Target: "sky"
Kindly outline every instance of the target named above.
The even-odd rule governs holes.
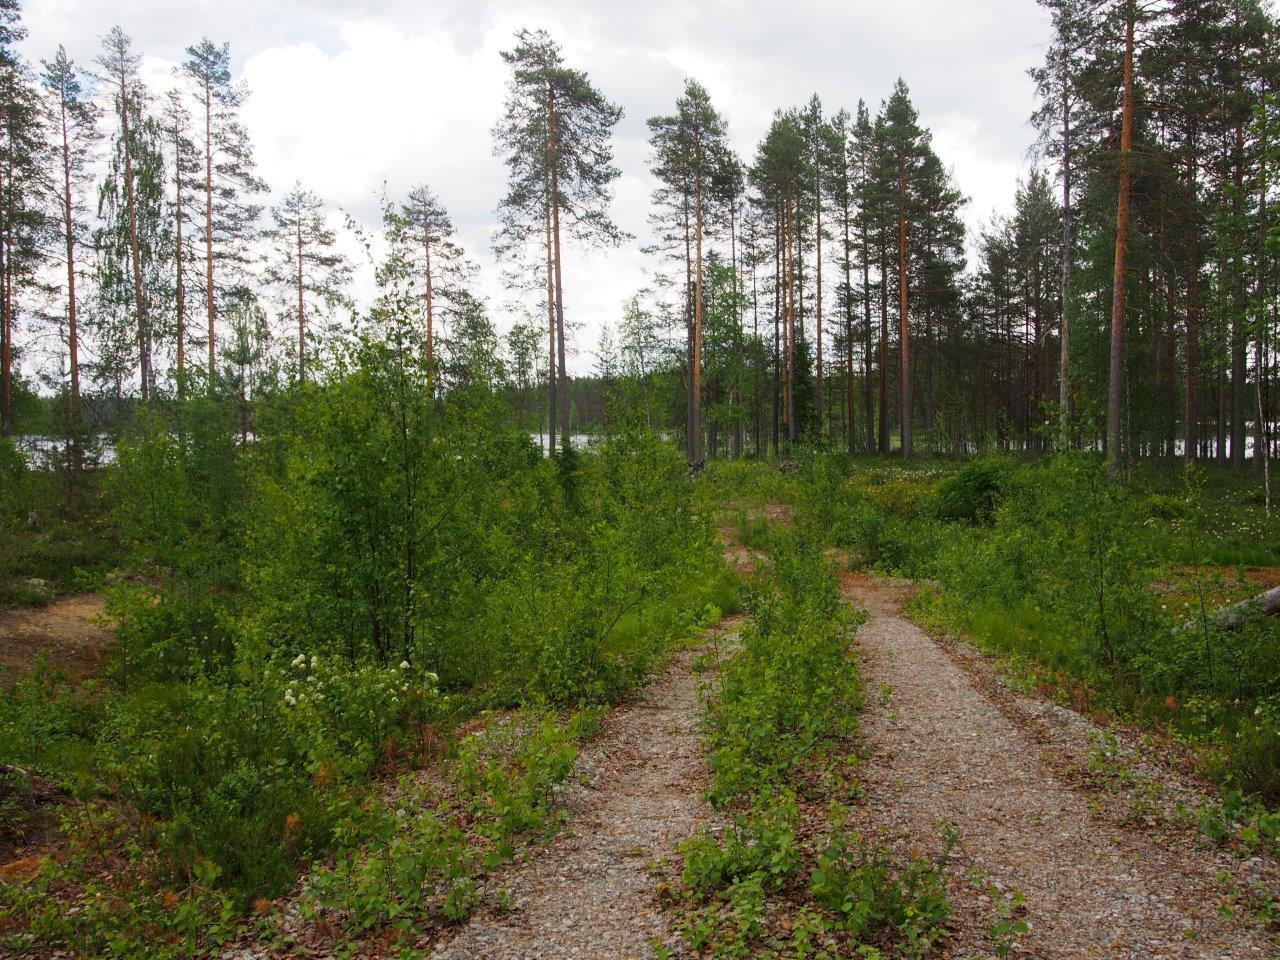
[[[688,76],[700,80],[728,121],[731,140],[748,161],[776,109],[804,104],[815,91],[830,114],[863,98],[874,111],[899,75],[906,80],[923,123],[933,130],[935,147],[968,199],[965,218],[974,230],[1011,206],[1017,179],[1031,163],[1033,88],[1026,71],[1041,61],[1050,36],[1047,17],[1033,0],[811,0],[807,3],[664,0],[629,3],[583,0],[193,0],[27,0],[25,52],[33,61],[51,56],[60,42],[79,63],[90,64],[106,31],[117,23],[134,38],[150,87],[159,94],[174,84],[173,68],[201,37],[231,44],[234,74],[251,89],[242,115],[254,143],[259,170],[278,198],[298,181],[332,207],[374,227],[383,183],[394,197],[425,181],[447,204],[463,244],[481,267],[482,285],[502,329],[509,324],[491,246],[496,207],[505,185],[505,167],[493,154],[491,132],[502,111],[507,76],[500,55],[518,28],[546,28],[562,44],[568,64],[586,70],[598,87],[625,111],[614,145],[620,169],[612,215],[636,240],[610,252],[568,251],[565,263],[566,315],[576,330],[569,357],[574,370],[588,370],[602,323],[615,323],[625,299],[646,283],[644,243],[653,181],[647,170],[646,117],[670,111]],[[358,283],[368,289],[372,274],[365,268]]]

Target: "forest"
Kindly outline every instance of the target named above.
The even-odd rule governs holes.
[[[616,221],[623,111],[546,29],[518,29],[500,55],[506,89],[492,109],[491,149],[504,168],[485,277],[438,184],[379,192],[375,223],[329,204],[307,185],[264,182],[244,114],[252,96],[225,41],[199,39],[164,83],[123,25],[106,33],[92,62],[28,58],[20,0],[0,0],[0,957],[389,957],[1260,957],[1280,954],[1280,540],[1271,473],[1280,419],[1280,184],[1280,19],[1265,0],[1033,0],[1045,17],[1023,175],[1008,184],[1009,208],[975,228],[965,193],[904,78],[858,102],[779,105],[751,153],[741,152],[711,88],[691,77],[647,131],[648,231],[637,239]],[[622,249],[643,255],[646,279],[607,316],[586,316],[581,253]]]

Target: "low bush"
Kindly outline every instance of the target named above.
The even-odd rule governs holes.
[[[986,458],[969,462],[941,482],[936,491],[936,515],[943,520],[973,524],[985,524],[990,523],[1008,488],[1013,471],[1012,461],[1001,458]]]

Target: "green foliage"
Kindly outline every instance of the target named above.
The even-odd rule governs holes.
[[[1249,545],[1270,542],[1274,523],[1241,496],[1240,479],[1200,467],[1176,478],[1149,468],[1129,482],[1112,482],[1097,457],[1068,453],[1017,466],[1005,459],[986,459],[942,470],[926,464],[866,467],[862,462],[820,453],[805,460],[794,494],[799,524],[847,550],[856,561],[892,573],[935,580],[939,589],[920,592],[916,612],[940,626],[963,630],[982,645],[1014,659],[1037,678],[1063,688],[1072,697],[1101,696],[1110,706],[1156,719],[1200,747],[1208,769],[1226,782],[1273,801],[1280,797],[1276,744],[1280,726],[1267,704],[1280,693],[1280,663],[1275,656],[1280,626],[1268,617],[1223,630],[1209,616],[1220,601],[1213,599],[1212,564],[1251,553]],[[1184,601],[1171,594],[1170,583],[1179,585]]]
[[[936,860],[915,858],[900,872],[886,850],[868,845],[860,836],[837,822],[824,838],[810,880],[810,890],[816,902],[835,918],[839,928],[859,941],[877,941],[889,934],[907,956],[922,956],[943,935],[943,925],[952,913],[946,890],[945,870],[958,835],[952,830],[944,831],[944,849]]]
[[[532,710],[490,723],[482,733],[463,739],[454,767],[458,792],[444,797],[434,796],[431,787],[403,782],[392,800],[361,809],[339,827],[340,847],[334,864],[314,872],[309,882],[306,911],[312,915],[323,912],[339,916],[348,932],[363,934],[389,924],[409,931],[433,915],[451,922],[466,919],[477,900],[476,880],[513,854],[516,839],[545,829],[550,825],[552,788],[564,781],[573,768],[579,739],[595,724],[592,713],[579,713],[564,724],[548,713]]]
[[[973,524],[985,524],[990,523],[1009,483],[1013,470],[1012,462],[1001,458],[988,458],[971,461],[938,484],[936,495],[936,515],[943,520]]]
[[[107,604],[120,637],[105,681],[78,690],[42,670],[0,695],[0,762],[26,765],[101,807],[104,844],[123,848],[129,890],[95,881],[91,861],[48,868],[42,883],[60,883],[85,910],[63,923],[15,889],[4,903],[51,944],[87,944],[126,955],[138,945],[122,928],[124,913],[147,915],[168,890],[199,900],[182,935],[209,943],[251,903],[288,892],[303,866],[341,852],[325,896],[357,898],[347,906],[360,930],[427,909],[457,920],[472,903],[471,876],[548,822],[550,789],[569,773],[587,716],[565,729],[532,713],[528,729],[461,746],[448,816],[383,820],[371,798],[396,768],[437,757],[457,721],[487,706],[608,702],[642,682],[671,647],[740,605],[737,584],[713,545],[710,525],[693,510],[693,487],[680,454],[650,431],[628,424],[595,449],[544,458],[482,383],[439,400],[395,328],[360,337],[326,375],[260,400],[250,430],[238,405],[203,397],[142,413],[107,472],[112,527],[121,540],[121,575],[112,577]],[[132,823],[127,846],[113,826]]]
[[[700,835],[689,839],[681,847],[683,862],[682,882],[694,896],[705,897],[736,882],[752,878],[767,889],[777,891],[787,886],[800,868],[802,861],[797,837],[799,810],[794,792],[764,786],[752,799],[750,808],[745,812],[736,814],[731,825],[720,836]]]
[[[107,504],[97,472],[84,471],[78,478],[74,491],[68,491],[64,476],[53,471],[29,469],[24,455],[11,439],[0,437],[0,607],[11,605],[43,605],[52,601],[57,594],[86,588],[108,570],[117,555],[113,535],[104,520]]]
[[[721,666],[717,699],[709,707],[706,721],[713,776],[710,798],[721,804],[771,785],[790,782],[816,758],[833,752],[840,739],[854,732],[862,691],[854,662],[846,652],[849,632],[858,622],[841,607],[833,571],[812,542],[797,533],[776,532],[770,577],[749,586],[747,606],[752,618],[741,634],[742,649]]]

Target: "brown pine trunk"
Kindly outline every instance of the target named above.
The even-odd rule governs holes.
[[[742,334],[741,293],[737,254],[736,196],[730,208],[730,232],[731,262],[735,300],[734,310],[735,316],[734,342],[735,362],[734,380],[730,400],[734,415],[734,424],[731,442],[730,455],[732,459],[739,459],[742,454],[744,427],[741,411]]]
[[[1199,425],[1200,373],[1199,350],[1199,257],[1197,244],[1198,234],[1194,211],[1194,205],[1197,191],[1198,160],[1196,156],[1196,142],[1193,126],[1191,136],[1192,145],[1189,166],[1190,191],[1193,205],[1188,221],[1187,238],[1188,273],[1185,342],[1186,382],[1185,386],[1184,457],[1189,463],[1199,456],[1200,434]]]
[[[889,381],[888,376],[889,362],[888,277],[888,245],[883,235],[880,242],[881,307],[880,316],[879,371],[879,448],[881,454],[888,455],[891,451],[891,443],[889,433]],[[888,224],[883,225],[887,230]]]
[[[697,464],[702,460],[702,413],[701,390],[703,298],[703,266],[702,257],[703,223],[701,161],[701,142],[695,139],[694,227],[695,261],[693,327],[693,346],[691,360],[691,425],[690,450],[692,463]]]
[[[562,277],[562,253],[558,183],[558,126],[554,89],[549,89],[548,107],[549,111],[551,208],[554,255],[554,272],[557,352],[562,425],[565,436],[571,434],[569,397],[566,368],[565,328]]]
[[[852,253],[850,229],[850,213],[847,198],[848,179],[846,177],[846,199],[843,214],[843,224],[845,259],[843,264],[845,287],[845,365],[846,389],[845,405],[847,453],[851,454],[855,453],[855,396],[853,352],[854,318],[854,310],[852,298],[852,268],[851,257]]]
[[[866,453],[872,453],[876,447],[875,423],[872,378],[872,329],[869,278],[869,246],[864,229],[861,243],[862,253],[863,344],[863,379],[864,415],[866,431]]]
[[[1230,459],[1234,469],[1244,469],[1246,460],[1246,413],[1245,400],[1247,365],[1246,354],[1245,314],[1247,309],[1242,203],[1243,199],[1244,129],[1238,124],[1235,129],[1235,155],[1233,169],[1233,195],[1232,206],[1233,220],[1240,235],[1237,239],[1237,269],[1235,297],[1236,301],[1231,323],[1231,446]]]
[[[548,188],[544,219],[546,262],[546,283],[548,326],[548,362],[547,373],[549,410],[548,415],[548,453],[554,452],[556,448],[558,405],[556,366],[556,322],[553,271],[553,247],[551,231],[550,200],[550,192]]]
[[[1073,223],[1071,194],[1071,137],[1069,96],[1064,75],[1062,98],[1063,122],[1063,156],[1062,163],[1063,191],[1062,195],[1063,219],[1061,262],[1059,388],[1059,445],[1065,449],[1070,445],[1072,412],[1072,402],[1070,372],[1070,339],[1071,329],[1069,305],[1072,261]]]
[[[816,435],[820,439],[823,431],[824,393],[823,351],[822,254],[821,189],[820,170],[817,166],[815,157],[816,172],[815,177],[815,332],[816,340],[815,371],[816,375],[815,390],[816,409],[815,414]]]
[[[900,415],[902,454],[905,460],[912,457],[912,435],[913,383],[910,354],[908,258],[907,241],[908,224],[905,211],[906,195],[905,175],[900,171],[899,178],[899,205],[898,238],[900,367]]]
[[[8,199],[9,179],[6,168],[0,167],[0,432],[7,437],[11,435],[12,427],[12,338],[13,328],[10,304],[7,291],[10,254],[8,242]]]
[[[424,227],[423,243],[424,247],[425,282],[426,338],[426,353],[428,382],[434,377],[434,281],[431,257],[431,243],[432,239],[429,227]]]
[[[306,368],[306,330],[304,289],[303,258],[304,249],[301,230],[301,218],[295,222],[296,252],[296,287],[298,318],[299,374],[299,383],[305,382]]]
[[[1116,241],[1114,262],[1107,427],[1107,462],[1109,472],[1115,476],[1124,460],[1122,445],[1122,413],[1124,394],[1125,352],[1126,265],[1129,236],[1132,143],[1134,106],[1133,98],[1134,37],[1136,12],[1133,0],[1129,0],[1125,23],[1124,88],[1120,153],[1120,172],[1117,211]]]
[[[682,185],[682,225],[684,252],[685,282],[683,304],[683,315],[686,336],[685,369],[683,376],[686,393],[685,416],[685,437],[686,455],[690,461],[694,461],[693,438],[694,434],[693,417],[693,394],[692,374],[694,347],[693,317],[694,257],[693,250],[691,196],[689,180],[686,172]]]
[[[790,240],[789,203],[785,196],[782,203],[782,212],[779,253],[781,270],[779,284],[781,311],[782,349],[781,365],[782,371],[782,420],[784,440],[789,453],[791,435],[790,426],[790,385],[791,363],[790,333],[791,329],[790,304]]]
[[[216,393],[217,370],[216,365],[216,314],[213,227],[213,188],[212,175],[213,165],[212,122],[211,113],[212,109],[210,85],[206,82],[204,86],[206,175],[205,186],[206,199],[205,210],[206,307],[208,330],[208,373],[210,394]]]
[[[75,260],[74,208],[72,190],[72,174],[68,122],[65,98],[60,104],[63,180],[63,222],[66,257],[67,283],[68,345],[70,386],[70,418],[73,430],[78,433],[78,421],[80,409],[80,391]]]
[[[184,244],[183,237],[183,189],[179,137],[175,123],[175,290],[176,330],[176,368],[178,397],[185,397],[186,375],[185,332],[186,321],[185,316]]]

